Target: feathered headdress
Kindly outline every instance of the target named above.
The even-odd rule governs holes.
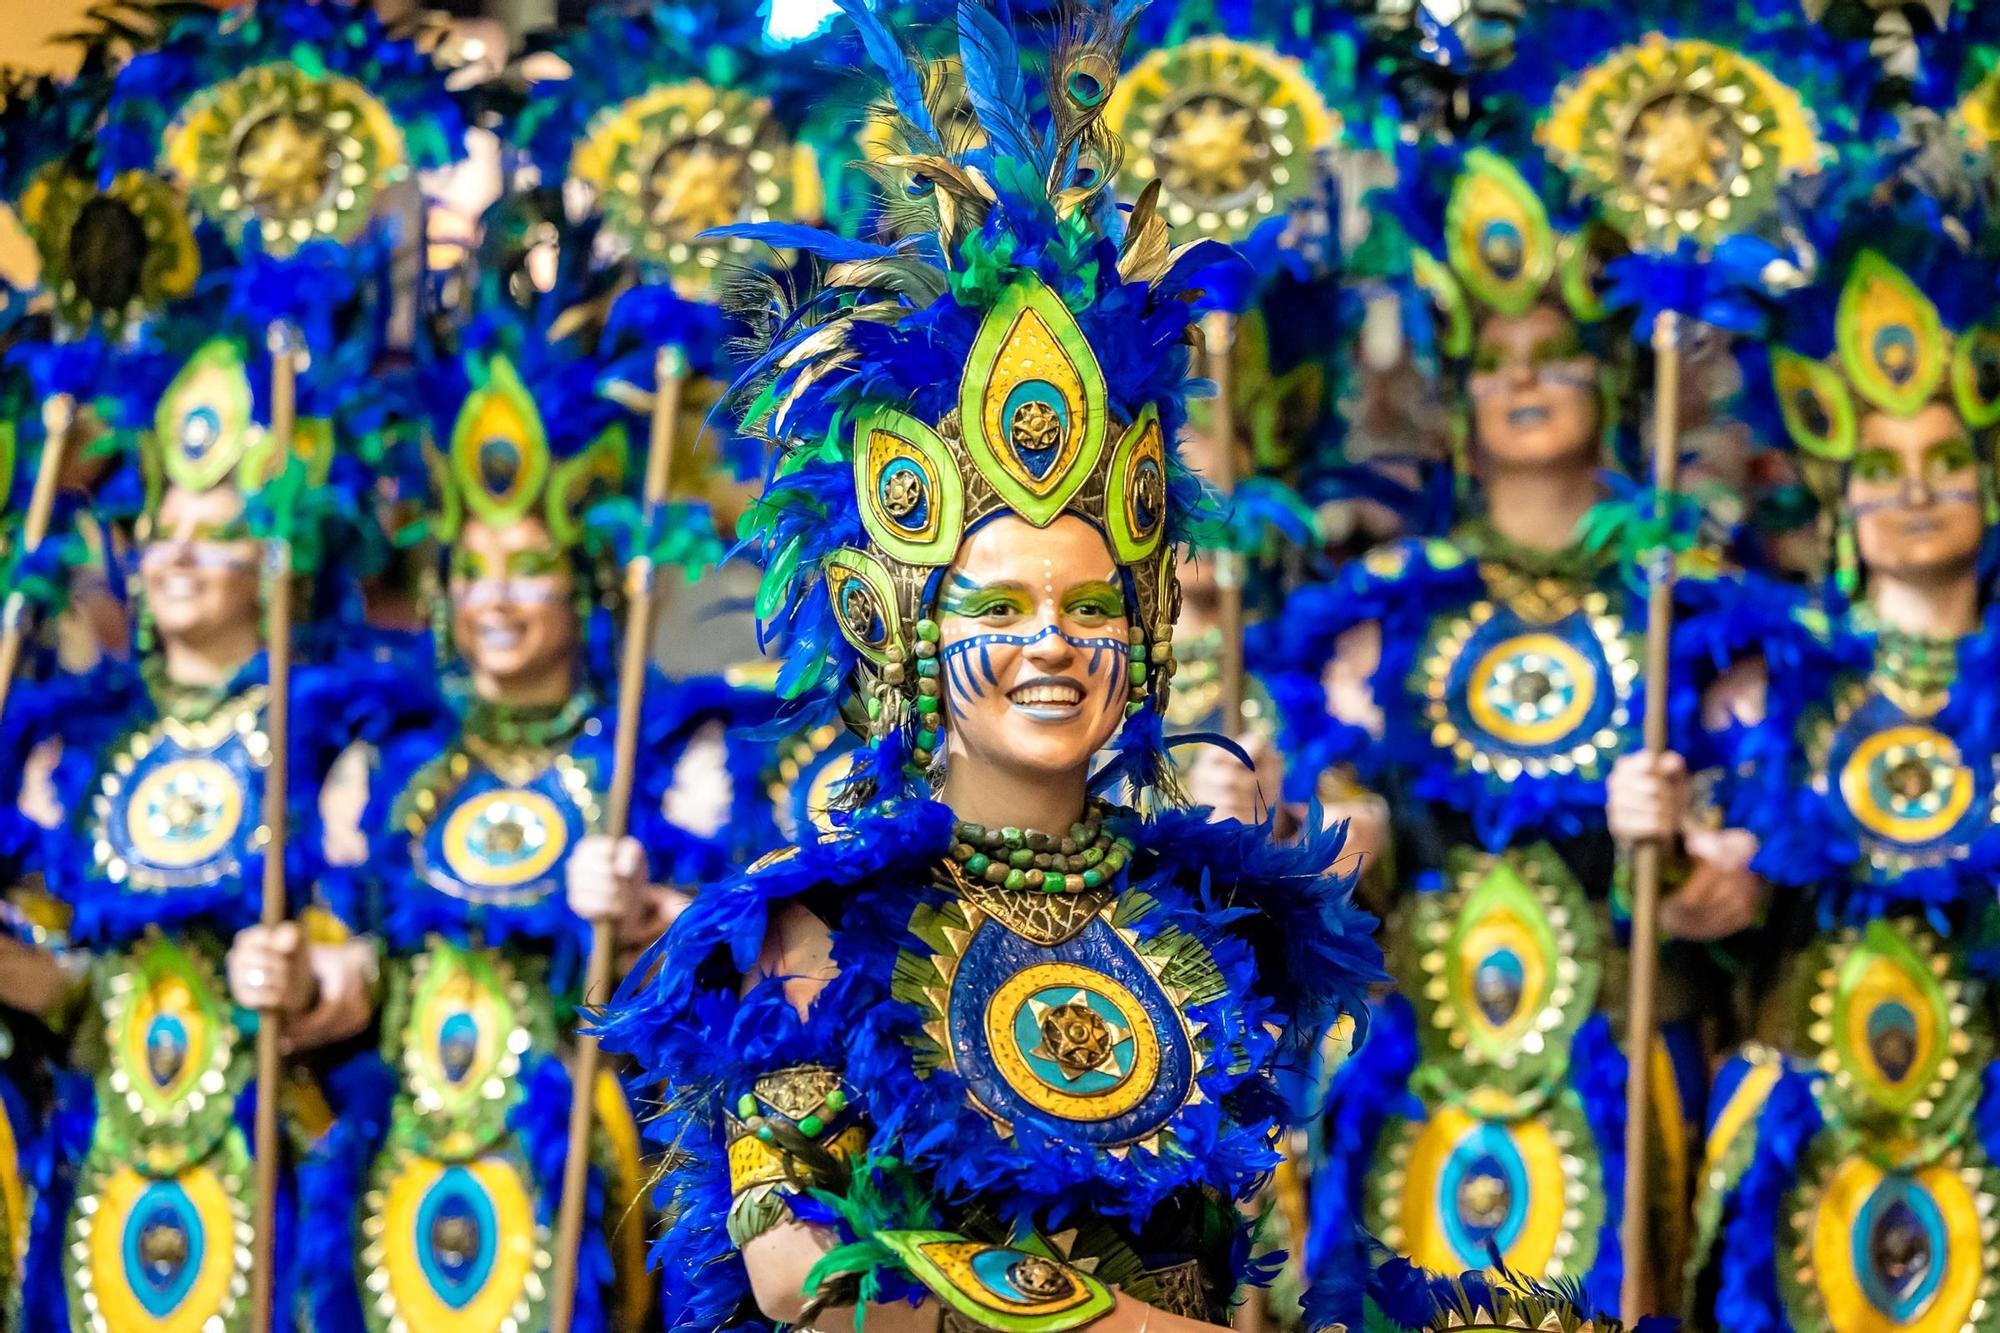
[[[800,133],[826,80],[805,52],[776,47],[764,37],[764,7],[742,1],[696,6],[666,0],[634,14],[599,5],[582,27],[561,36],[548,48],[569,72],[562,80],[538,83],[506,129],[547,182],[569,180],[585,187],[601,223],[600,242],[647,273],[663,275],[684,297],[703,298],[714,292],[722,264],[747,259],[752,242],[700,239],[705,231],[736,223],[819,218],[824,195],[818,158]]]
[[[241,248],[282,256],[317,240],[353,242],[380,216],[386,192],[418,170],[447,165],[463,155],[464,116],[430,53],[382,24],[369,7],[354,0],[264,0],[237,14],[186,17],[172,24],[158,45],[135,56],[121,71],[97,146],[108,171],[159,168],[193,199],[199,215],[221,228]]]
[[[738,382],[746,425],[782,450],[769,485],[746,527],[768,564],[757,607],[768,633],[787,642],[781,692],[831,699],[845,686],[869,704],[871,735],[923,767],[940,741],[930,643],[938,584],[967,533],[1003,512],[1043,528],[1067,513],[1093,524],[1115,556],[1134,606],[1132,735],[1157,735],[1157,704],[1172,671],[1167,645],[1179,598],[1174,559],[1196,491],[1175,464],[1199,271],[1233,258],[1219,245],[1172,248],[1154,189],[1121,218],[1108,191],[1124,149],[1104,118],[1117,89],[1120,51],[1139,6],[1126,0],[1065,12],[1047,61],[1045,106],[1031,104],[1023,57],[1006,7],[966,0],[957,8],[958,52],[977,134],[947,134],[931,100],[938,84],[861,0],[841,3],[887,83],[901,148],[873,164],[892,188],[889,242],[877,245],[781,224],[739,226],[724,233],[808,253],[823,264],[817,284],[794,300],[774,285],[763,308],[747,312],[763,333],[755,360]]]

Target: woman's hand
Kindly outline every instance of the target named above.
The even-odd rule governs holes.
[[[1253,730],[1237,738],[1237,742],[1253,761],[1250,767],[1218,745],[1202,745],[1183,782],[1192,805],[1211,807],[1216,819],[1256,823],[1267,817],[1278,799],[1283,777],[1283,762],[1269,736]]]
[[[1687,882],[1660,902],[1659,926],[1671,937],[1692,942],[1719,941],[1758,924],[1768,895],[1768,883],[1750,867],[1759,847],[1756,837],[1746,830],[1689,828],[1684,836],[1684,847],[1694,866]]]
[[[46,1019],[62,1006],[71,989],[71,977],[55,954],[43,947],[0,934],[0,1004],[23,1013]]]
[[[238,933],[226,959],[227,980],[235,1003],[245,1009],[275,1013],[284,1019],[295,1019],[310,1010],[317,1000],[318,981],[307,961],[305,934],[297,923],[288,921],[275,926],[255,925]]]
[[[592,835],[581,839],[569,857],[566,873],[567,901],[572,911],[591,924],[608,923],[620,944],[645,943],[657,934],[660,915],[657,902],[649,892],[648,869],[644,849],[637,839]]]
[[[1689,805],[1690,787],[1685,761],[1676,753],[1651,754],[1638,752],[1619,757],[1607,780],[1607,825],[1618,845],[1628,847],[1641,841],[1673,839],[1681,834]]]

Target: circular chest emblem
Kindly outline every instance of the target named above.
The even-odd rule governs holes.
[[[1950,833],[1970,810],[1974,797],[1973,776],[1964,764],[1957,746],[1947,737],[1924,725],[1903,725],[1889,728],[1861,740],[1840,770],[1839,786],[1844,804],[1864,829],[1880,838],[1912,846],[1933,842]]]
[[[512,887],[531,883],[550,873],[566,852],[569,840],[566,822],[553,800],[535,791],[509,788],[482,793],[468,800],[450,815],[442,835],[446,868],[465,884],[489,887]]]
[[[1111,977],[1079,964],[1056,962],[1025,967],[997,988],[986,1006],[985,1031],[998,1072],[1014,1091],[1035,1108],[1070,1120],[1093,1121],[1111,1119],[1129,1112],[1151,1092],[1159,1074],[1160,1044],[1154,1022],[1131,991]]]
[[[143,860],[162,869],[184,869],[209,861],[230,844],[241,828],[244,810],[244,794],[235,772],[218,760],[202,757],[176,759],[160,765],[145,775],[133,791],[126,810],[126,830],[133,848]]]
[[[1544,746],[1561,740],[1582,726],[1596,699],[1596,672],[1575,647],[1557,635],[1537,632],[1514,636],[1492,647],[1477,662],[1471,675],[1468,708],[1475,723],[1497,739],[1514,746]]]

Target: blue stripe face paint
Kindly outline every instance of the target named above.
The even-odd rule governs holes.
[[[1116,680],[1124,679],[1130,651],[1128,642],[1112,637],[1074,637],[1052,623],[1031,634],[996,633],[970,636],[945,645],[942,652],[952,715],[962,719],[967,709],[989,693],[1002,688],[992,661],[995,648],[1011,648],[1024,651],[1055,636],[1085,657],[1086,689],[1101,676],[1109,659]],[[1105,689],[1101,709],[1115,708],[1123,700],[1117,689]]]

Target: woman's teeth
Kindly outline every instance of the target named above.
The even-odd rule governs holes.
[[[1517,429],[1522,429],[1545,424],[1549,418],[1549,410],[1545,407],[1537,405],[1518,407],[1509,411],[1507,420],[1509,425]]]
[[[1072,685],[1051,683],[1030,685],[1018,688],[1010,693],[1010,699],[1015,705],[1025,707],[1072,707],[1082,702],[1082,691]]]
[[[165,575],[161,580],[160,591],[163,596],[173,598],[193,597],[198,591],[198,582],[191,574],[177,574]]]
[[[479,641],[482,648],[491,651],[508,651],[518,647],[522,640],[522,634],[516,629],[504,626],[485,626],[479,630]]]

